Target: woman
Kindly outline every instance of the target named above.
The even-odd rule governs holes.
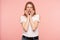
[[[38,40],[38,36],[39,38],[38,33],[38,25],[40,21],[39,16],[40,15],[36,14],[35,8],[33,3],[31,2],[27,2],[25,6],[24,13],[24,14],[25,15],[21,16],[20,21],[23,29],[22,40]]]

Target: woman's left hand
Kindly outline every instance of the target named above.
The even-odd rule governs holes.
[[[33,13],[34,15],[34,10],[32,10],[29,16],[29,20],[31,20]]]

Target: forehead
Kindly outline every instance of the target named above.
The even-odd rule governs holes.
[[[28,4],[27,7],[32,7],[32,4]]]

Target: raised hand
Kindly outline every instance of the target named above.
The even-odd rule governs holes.
[[[26,10],[24,10],[24,12],[28,17],[28,11]]]

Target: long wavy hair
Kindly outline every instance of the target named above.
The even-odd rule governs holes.
[[[24,9],[25,11],[27,9],[27,5],[30,4],[32,5],[34,11],[33,16],[37,13],[36,12],[34,4],[31,2],[27,2]],[[25,16],[27,17],[27,14],[25,12],[24,15]]]

